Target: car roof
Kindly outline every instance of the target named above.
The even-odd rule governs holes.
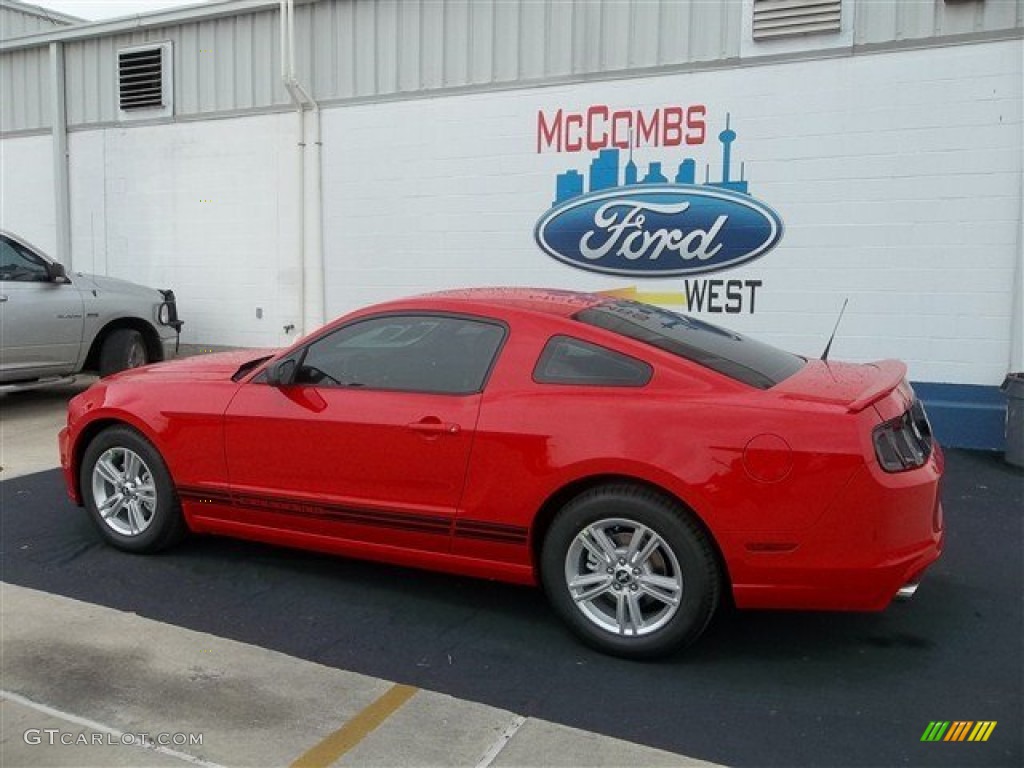
[[[420,295],[394,303],[407,307],[436,307],[441,304],[453,309],[456,305],[465,310],[485,310],[489,308],[503,308],[535,313],[568,317],[584,309],[608,301],[608,297],[596,294],[564,290],[522,287],[484,287],[448,290]]]

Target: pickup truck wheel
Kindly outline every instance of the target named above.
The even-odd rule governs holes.
[[[105,429],[86,448],[81,466],[80,484],[85,505],[103,538],[117,548],[135,553],[151,553],[159,551],[179,541],[185,534],[186,528],[170,473],[156,448],[140,434],[130,427],[118,426]]]
[[[111,332],[103,342],[100,354],[99,372],[102,378],[127,369],[139,367],[148,363],[149,359],[148,351],[142,334],[138,330],[122,328]]]

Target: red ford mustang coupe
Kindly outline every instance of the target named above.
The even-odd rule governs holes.
[[[518,583],[542,583],[556,611],[583,640],[606,652],[645,658],[681,648],[701,634],[727,593],[739,608],[881,610],[896,596],[912,594],[922,573],[939,555],[944,535],[938,488],[944,459],[898,361],[860,365],[807,360],[696,319],[635,302],[572,292],[498,288],[446,292],[383,304],[351,313],[278,354],[235,352],[148,366],[102,380],[70,402],[67,427],[60,434],[62,464],[71,498],[88,509],[104,539],[123,550],[152,553],[178,541],[186,531],[219,534]]]

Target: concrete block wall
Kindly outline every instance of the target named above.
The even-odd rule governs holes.
[[[282,327],[297,324],[299,264],[297,253],[297,129],[294,115],[286,114],[201,122],[73,132],[69,140],[74,268],[175,290],[185,324],[182,339],[187,343],[244,346],[278,345],[290,341]]]
[[[593,105],[649,111],[671,105],[706,105],[707,137],[695,147],[640,147],[633,153],[638,164],[662,160],[666,168],[688,154],[696,158],[700,182],[707,164],[714,180],[722,169],[720,134],[728,115],[738,138],[732,146],[734,172],[742,161],[751,194],[779,212],[786,229],[780,246],[757,261],[708,277],[760,281],[754,313],[697,313],[803,354],[820,355],[845,297],[851,302],[832,351],[836,357],[864,361],[895,356],[908,361],[915,380],[991,386],[1000,384],[1009,364],[1014,274],[1021,257],[1022,42],[1014,41],[545,88],[338,108],[325,112],[325,244],[328,254],[327,293],[329,316],[378,299],[447,286],[519,283],[602,290],[637,284],[641,291],[683,292],[683,278],[640,280],[598,275],[574,269],[545,256],[533,240],[533,227],[553,199],[556,175],[572,167],[585,173],[595,152],[537,152],[537,113],[583,112]]]
[[[52,140],[49,135],[39,135],[0,140],[0,228],[10,230],[48,252],[53,252],[56,246],[56,222],[53,180]]]

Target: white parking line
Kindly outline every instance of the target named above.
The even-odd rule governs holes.
[[[475,768],[488,768],[493,762],[515,734],[526,721],[526,718],[516,715],[512,719],[495,742],[486,752],[477,764]]]
[[[0,689],[0,697],[47,715],[61,719],[79,726],[110,735],[121,741],[127,734],[121,730],[33,701],[15,693]],[[226,768],[220,764],[209,762],[195,756],[139,739],[134,739],[123,746],[135,747],[155,752],[172,757],[202,768]]]

